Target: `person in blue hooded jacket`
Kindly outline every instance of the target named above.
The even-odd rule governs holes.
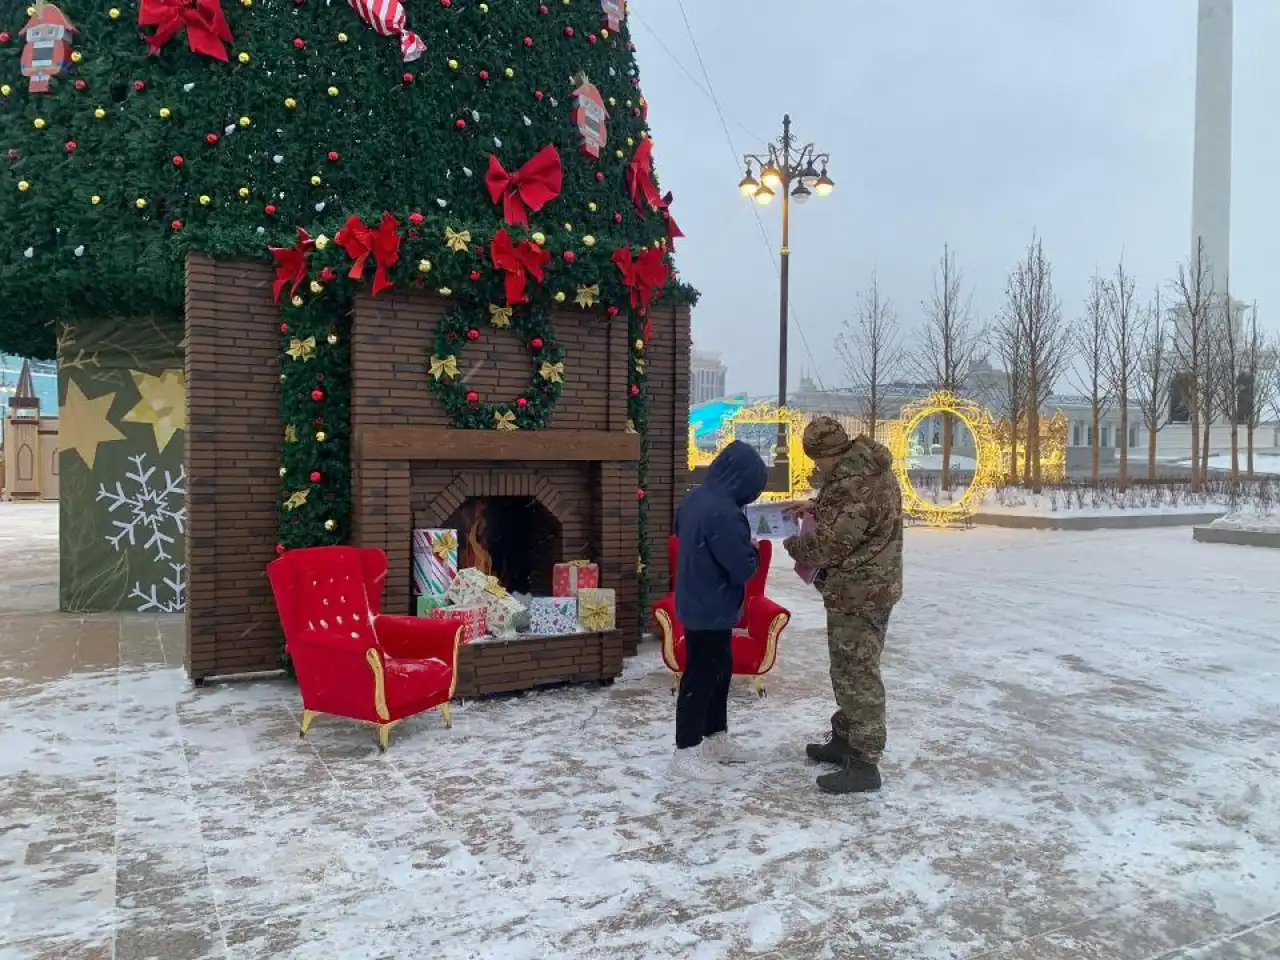
[[[702,779],[722,779],[719,764],[743,761],[727,737],[727,704],[732,672],[732,631],[741,618],[745,599],[745,586],[758,569],[759,557],[743,508],[758,498],[766,486],[767,468],[756,450],[742,441],[733,441],[712,463],[703,484],[686,495],[677,512],[675,528],[679,544],[675,588],[675,610],[685,632],[686,666],[680,682],[676,721],[676,750],[672,769],[679,775]]]

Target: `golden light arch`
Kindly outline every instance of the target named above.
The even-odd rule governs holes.
[[[975,513],[988,492],[1000,483],[1002,451],[996,427],[989,413],[978,404],[943,390],[903,406],[900,419],[894,429],[891,444],[895,468],[902,490],[904,514],[931,526],[945,526],[966,520]],[[946,504],[931,503],[918,494],[909,476],[909,443],[911,437],[922,422],[931,417],[949,414],[966,426],[972,436],[976,460],[972,480],[962,495],[956,501]]]

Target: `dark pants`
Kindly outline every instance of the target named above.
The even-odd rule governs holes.
[[[695,747],[706,737],[727,731],[727,702],[732,673],[731,630],[685,631],[686,668],[681,678],[676,713],[676,745],[678,749]]]

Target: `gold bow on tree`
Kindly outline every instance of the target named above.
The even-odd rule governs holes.
[[[518,428],[515,421],[515,414],[510,411],[495,411],[494,415],[495,425],[499,431],[516,431]]]
[[[453,378],[458,376],[459,371],[456,356],[450,355],[442,358],[434,356],[430,358],[430,365],[429,374],[438,381],[443,377]]]
[[[310,336],[305,339],[292,338],[287,351],[288,355],[295,360],[309,361],[313,357],[316,347],[316,340],[314,336]]]
[[[451,228],[445,228],[445,237],[447,245],[452,252],[466,252],[471,241],[471,235],[469,230],[456,231]]]
[[[307,503],[309,491],[306,489],[294,491],[287,499],[284,504],[285,509],[291,511]]]
[[[563,362],[557,362],[553,363],[544,361],[541,365],[539,373],[542,378],[553,383],[563,383],[564,366]]]
[[[598,284],[594,284],[587,286],[578,286],[575,300],[576,304],[583,308],[593,306],[597,301],[599,294],[599,288]]]
[[[287,424],[284,428],[284,438],[286,443],[293,443],[297,442],[297,428],[292,424]]]
[[[579,622],[588,631],[597,632],[609,629],[610,622],[613,618],[608,601],[604,600],[596,601],[579,598]]]
[[[489,310],[491,323],[496,327],[501,328],[505,328],[509,327],[513,314],[513,308],[501,306],[494,304],[489,304]]]
[[[439,560],[445,560],[452,553],[456,551],[458,545],[455,533],[452,531],[446,531],[434,539],[432,546],[432,551]]]

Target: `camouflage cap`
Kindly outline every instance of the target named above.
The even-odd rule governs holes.
[[[852,442],[847,433],[840,423],[831,417],[819,416],[808,423],[803,433],[802,443],[804,452],[809,458],[817,460],[840,456],[850,449]]]

